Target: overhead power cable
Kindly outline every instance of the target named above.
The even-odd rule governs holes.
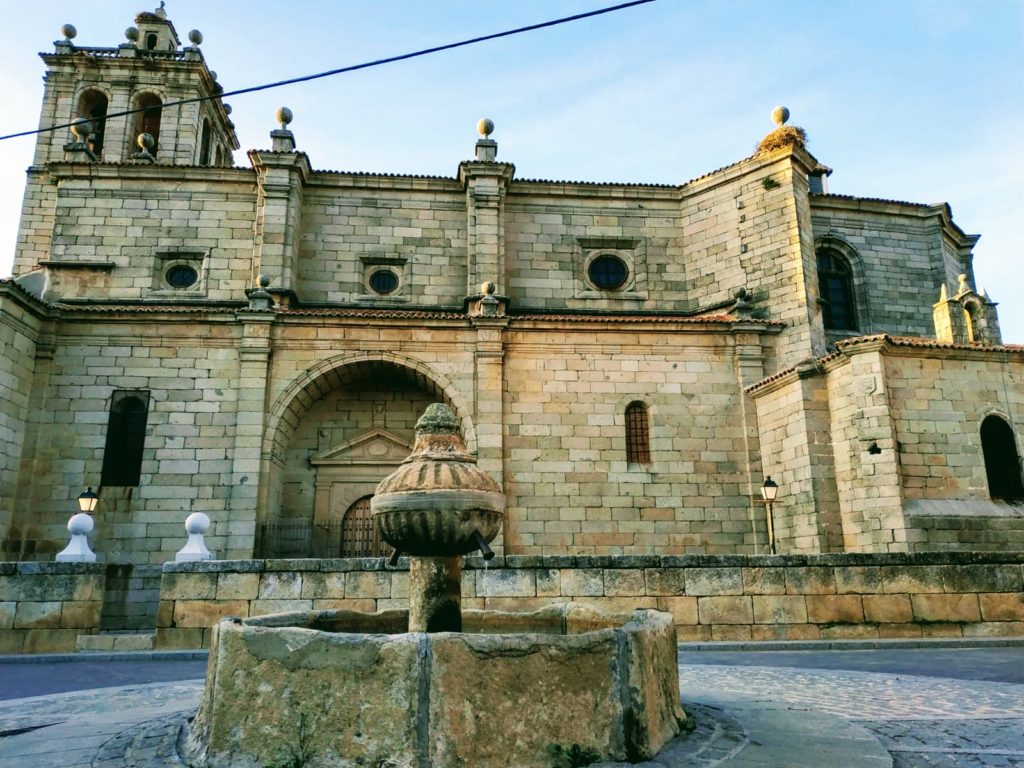
[[[189,98],[161,104],[163,108],[180,106],[188,104],[221,99],[305,82],[419,57],[550,27],[577,21],[649,3],[656,0],[632,0],[627,2],[561,18],[477,37],[358,64],[265,84],[220,93],[215,95]],[[0,141],[70,128],[76,121],[0,136]],[[106,114],[103,120],[145,112],[148,106]]]

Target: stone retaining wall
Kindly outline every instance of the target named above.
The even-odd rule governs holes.
[[[467,558],[463,573],[463,608],[525,611],[556,602],[585,601],[610,612],[648,606],[673,613],[679,640],[744,640],[885,638],[976,636],[1024,636],[1024,553],[893,553],[780,556],[628,556],[606,557],[558,556],[497,558],[486,566],[477,558]],[[344,608],[365,611],[407,607],[408,567],[386,568],[381,559],[342,559],[334,560],[252,560],[165,564],[155,644],[162,649],[208,646],[211,626],[222,616],[250,617],[278,611]]]
[[[106,564],[70,563],[0,562],[0,653],[74,652],[78,635],[95,633],[100,628],[106,568]]]

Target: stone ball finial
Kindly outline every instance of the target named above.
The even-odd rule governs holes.
[[[140,133],[137,138],[136,142],[139,147],[147,152],[152,150],[155,145],[155,139],[150,133]]]
[[[89,514],[83,513],[79,513],[72,516],[67,523],[67,528],[72,535],[84,535],[92,532],[95,526],[95,522]]]
[[[199,512],[194,512],[187,517],[185,523],[185,529],[188,534],[204,534],[209,530],[211,523],[210,519],[205,513]]]
[[[496,289],[495,283],[488,281],[486,281],[481,284],[480,289],[482,294],[491,295],[495,293]]]
[[[275,113],[275,118],[283,130],[287,130],[288,125],[293,121],[293,112],[287,107],[282,106],[277,109]]]
[[[125,29],[124,35],[127,40],[132,43],[137,43],[140,38],[141,34],[139,28],[132,26],[130,26]]]
[[[200,30],[196,29],[192,29],[188,34],[188,39],[193,45],[198,46],[202,44],[204,38]]]
[[[75,136],[76,140],[82,142],[86,141],[87,137],[93,132],[93,127],[91,122],[85,118],[81,118],[73,123],[70,128],[71,133]]]
[[[477,122],[477,130],[480,135],[486,139],[494,132],[494,122],[488,118],[483,118]]]
[[[69,23],[67,23],[61,26],[61,34],[69,41],[74,39],[77,35],[77,30],[75,26]]]
[[[270,286],[271,281],[269,276],[264,274],[258,275],[258,283],[261,288],[265,289]]]
[[[209,74],[212,80],[216,82],[218,79],[218,73],[214,70],[209,70]]]
[[[784,106],[776,106],[771,113],[771,119],[776,125],[781,127],[783,125],[789,120],[790,112],[788,108]]]
[[[233,110],[232,106],[228,103],[224,103],[223,106],[224,110],[227,115],[231,115]]]

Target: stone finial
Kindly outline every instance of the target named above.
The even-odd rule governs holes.
[[[968,276],[962,273],[958,275],[958,286],[957,291],[958,295],[968,292],[970,290],[967,284]]]
[[[771,118],[777,127],[760,141],[756,149],[756,155],[765,154],[787,147],[805,147],[807,140],[807,135],[805,130],[801,127],[785,125],[790,116],[789,108],[782,106],[777,106],[772,111]]]
[[[132,155],[132,159],[140,161],[154,163],[156,159],[152,152],[155,145],[155,139],[151,134],[143,132],[139,134],[135,142],[140,150]]]
[[[230,116],[232,113],[233,109],[230,103],[223,103],[223,107],[226,114]]]
[[[293,119],[293,112],[287,107],[282,106],[277,109],[275,113],[275,118],[281,127],[272,131],[270,135],[272,139],[272,151],[277,152],[291,152],[295,151],[296,146],[293,133],[288,128]]]
[[[87,537],[89,533],[93,531],[95,524],[93,519],[89,514],[79,513],[72,516],[68,522],[67,527],[72,536],[67,547],[55,556],[56,562],[96,562],[97,558],[95,553],[90,549]]]
[[[140,30],[134,26],[128,26],[125,30],[124,34],[127,41],[133,45],[138,43],[141,35]]]
[[[160,4],[156,10],[155,8],[154,14],[162,19],[167,19],[167,14],[165,8],[165,0],[161,0]]]
[[[482,283],[480,289],[482,294],[487,295],[493,295],[496,290],[496,286],[494,282],[486,281]]]
[[[77,30],[75,26],[69,23],[67,23],[61,26],[61,33],[67,42],[69,42],[76,38],[77,34]]]
[[[185,528],[188,535],[188,539],[184,547],[175,554],[175,562],[214,560],[213,555],[205,545],[204,534],[210,529],[210,518],[202,512],[195,512],[186,517]]]
[[[80,118],[69,127],[72,135],[72,141],[64,146],[66,160],[74,162],[94,162],[97,158],[89,144],[89,139],[93,132],[93,124],[88,120]]]
[[[71,124],[70,131],[75,139],[75,143],[86,143],[89,135],[93,132],[93,127],[91,122],[83,117]]]
[[[481,137],[476,143],[475,154],[476,161],[481,162],[495,162],[497,151],[497,142],[490,138],[494,130],[494,122],[488,118],[483,118],[477,122],[477,130]]]
[[[940,288],[940,292],[939,301],[944,302],[948,300],[948,291],[947,286],[945,282],[943,282]]]
[[[257,277],[258,287],[249,293],[249,306],[250,310],[269,310],[273,305],[273,296],[266,290],[271,282],[267,275],[262,274]]]
[[[55,52],[59,54],[69,54],[73,52],[74,48],[72,41],[77,35],[77,29],[71,24],[64,24],[61,28],[61,33],[64,38],[54,42]]]
[[[188,34],[188,38],[195,48],[202,44],[204,38],[200,30],[196,29],[192,29]]]
[[[740,317],[750,317],[753,306],[749,299],[750,295],[748,291],[745,287],[739,287],[734,293],[735,302],[732,310],[734,314]]]

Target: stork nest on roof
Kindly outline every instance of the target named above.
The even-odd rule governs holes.
[[[763,154],[787,147],[797,146],[804,147],[807,141],[806,131],[801,127],[784,125],[766,135],[757,146],[756,154]]]

